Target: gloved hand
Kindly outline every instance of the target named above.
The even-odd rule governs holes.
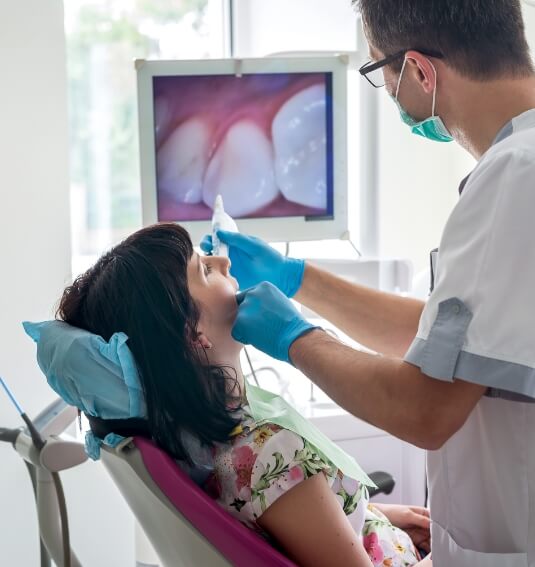
[[[238,281],[240,289],[244,290],[255,286],[264,281],[270,282],[289,298],[293,297],[301,287],[304,271],[304,260],[289,258],[285,257],[259,238],[232,232],[222,231],[217,231],[218,238],[229,247],[229,256],[231,263],[231,273]],[[200,245],[201,249],[209,255],[212,251],[212,235],[206,235]]]
[[[282,361],[291,362],[289,358],[289,349],[293,342],[306,333],[314,329],[319,328],[304,320],[290,300],[271,283],[263,282],[256,287],[237,294],[237,300],[239,305],[237,317],[232,330],[232,335],[234,339],[244,344],[251,344],[260,350],[273,357]]]

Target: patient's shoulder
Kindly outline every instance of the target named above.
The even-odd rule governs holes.
[[[304,480],[320,472],[324,472],[329,480],[333,481],[338,471],[333,465],[321,457],[312,445],[301,436],[287,429],[271,423],[257,423],[246,417],[236,431],[230,442],[216,447],[214,465],[214,472],[204,488],[224,507],[241,521],[250,527],[257,529],[256,519],[283,494]]]
[[[282,428],[266,439],[262,448],[257,457],[251,476],[251,498],[256,517],[258,517],[281,496],[298,484],[316,474],[323,472],[332,484],[338,472],[337,468],[319,454],[314,446],[301,436],[289,430]]]

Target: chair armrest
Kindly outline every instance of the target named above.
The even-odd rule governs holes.
[[[377,488],[369,488],[369,494],[370,498],[382,493],[389,495],[393,490],[395,486],[395,481],[393,477],[388,473],[381,471],[377,471],[368,475],[373,482],[377,485]]]

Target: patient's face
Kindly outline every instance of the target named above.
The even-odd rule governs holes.
[[[221,350],[231,348],[235,349],[238,344],[231,338],[231,331],[237,312],[237,304],[235,296],[238,288],[237,281],[229,274],[230,262],[227,258],[214,256],[202,257],[194,253],[188,265],[188,287],[191,295],[200,308],[201,314],[198,331],[202,332],[214,346]]]

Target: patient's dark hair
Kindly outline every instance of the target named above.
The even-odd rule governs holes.
[[[187,277],[187,265],[193,253],[192,243],[187,232],[176,224],[158,224],[140,230],[102,256],[94,266],[81,275],[64,291],[57,313],[58,317],[69,324],[85,329],[108,340],[116,332],[124,332],[128,337],[128,345],[136,360],[146,399],[149,430],[156,443],[177,458],[192,462],[181,440],[180,431],[185,430],[195,435],[206,445],[226,441],[238,421],[232,408],[239,404],[229,393],[237,382],[233,369],[210,366],[201,348],[193,345],[200,313],[188,290]]]
[[[534,70],[526,37],[520,0],[353,0],[353,4],[360,10],[367,33],[372,44],[387,56],[402,50],[415,49],[441,51],[449,65],[465,76],[478,80],[488,80],[508,76],[516,77],[530,75]],[[402,59],[393,66],[401,66]]]

